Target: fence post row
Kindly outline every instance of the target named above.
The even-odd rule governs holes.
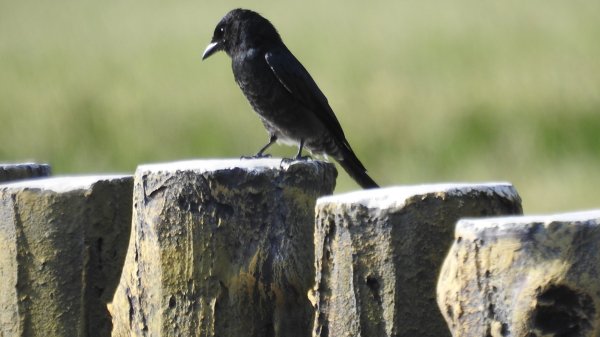
[[[279,159],[251,160],[199,160],[139,166],[134,175],[51,177],[48,164],[0,164],[0,336],[61,336],[65,337],[178,336],[225,337],[229,336],[314,337],[363,336],[475,337],[486,336],[600,336],[600,211],[522,217],[521,198],[510,183],[460,184],[438,184],[392,187],[333,195],[337,173],[334,165],[319,161],[283,162]]]

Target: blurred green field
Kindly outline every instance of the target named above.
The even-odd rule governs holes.
[[[122,171],[133,172],[139,163],[206,157],[235,157],[256,152],[268,139],[265,131],[232,79],[229,59],[222,53],[202,62],[200,57],[218,20],[231,8],[250,6],[274,22],[291,51],[302,61],[328,97],[354,149],[374,178],[383,185],[413,184],[452,181],[512,181],[522,195],[525,213],[565,211],[600,207],[600,42],[600,1],[484,1],[428,2],[404,1],[253,2],[151,1],[86,1],[64,0],[53,2],[0,0],[0,161],[38,160],[52,163],[55,174]],[[341,170],[337,193],[358,188]],[[274,155],[292,156],[297,149],[277,146]]]

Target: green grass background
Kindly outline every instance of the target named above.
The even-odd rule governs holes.
[[[600,19],[600,1],[480,1],[435,2],[431,1],[276,1],[74,1],[0,1],[0,161],[38,160],[51,163],[56,174],[103,172],[133,172],[139,163],[210,157],[233,157],[254,153],[267,141],[267,134],[232,79],[229,59],[222,52],[201,63],[201,55],[219,19],[230,9],[242,6],[257,10],[273,22],[292,51],[302,61],[328,97],[354,149],[374,178],[384,186],[454,181],[511,181],[520,192],[526,212],[553,212],[600,207]],[[337,193],[358,188],[341,170]],[[297,149],[279,146],[272,153],[291,157]]]

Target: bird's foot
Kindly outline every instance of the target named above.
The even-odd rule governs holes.
[[[272,156],[269,154],[257,153],[256,155],[250,156],[241,156],[240,159],[258,159],[269,158]]]

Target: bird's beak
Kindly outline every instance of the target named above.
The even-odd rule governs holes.
[[[202,56],[202,60],[204,60],[209,57],[213,54],[221,49],[221,43],[217,42],[211,42],[206,48]]]

